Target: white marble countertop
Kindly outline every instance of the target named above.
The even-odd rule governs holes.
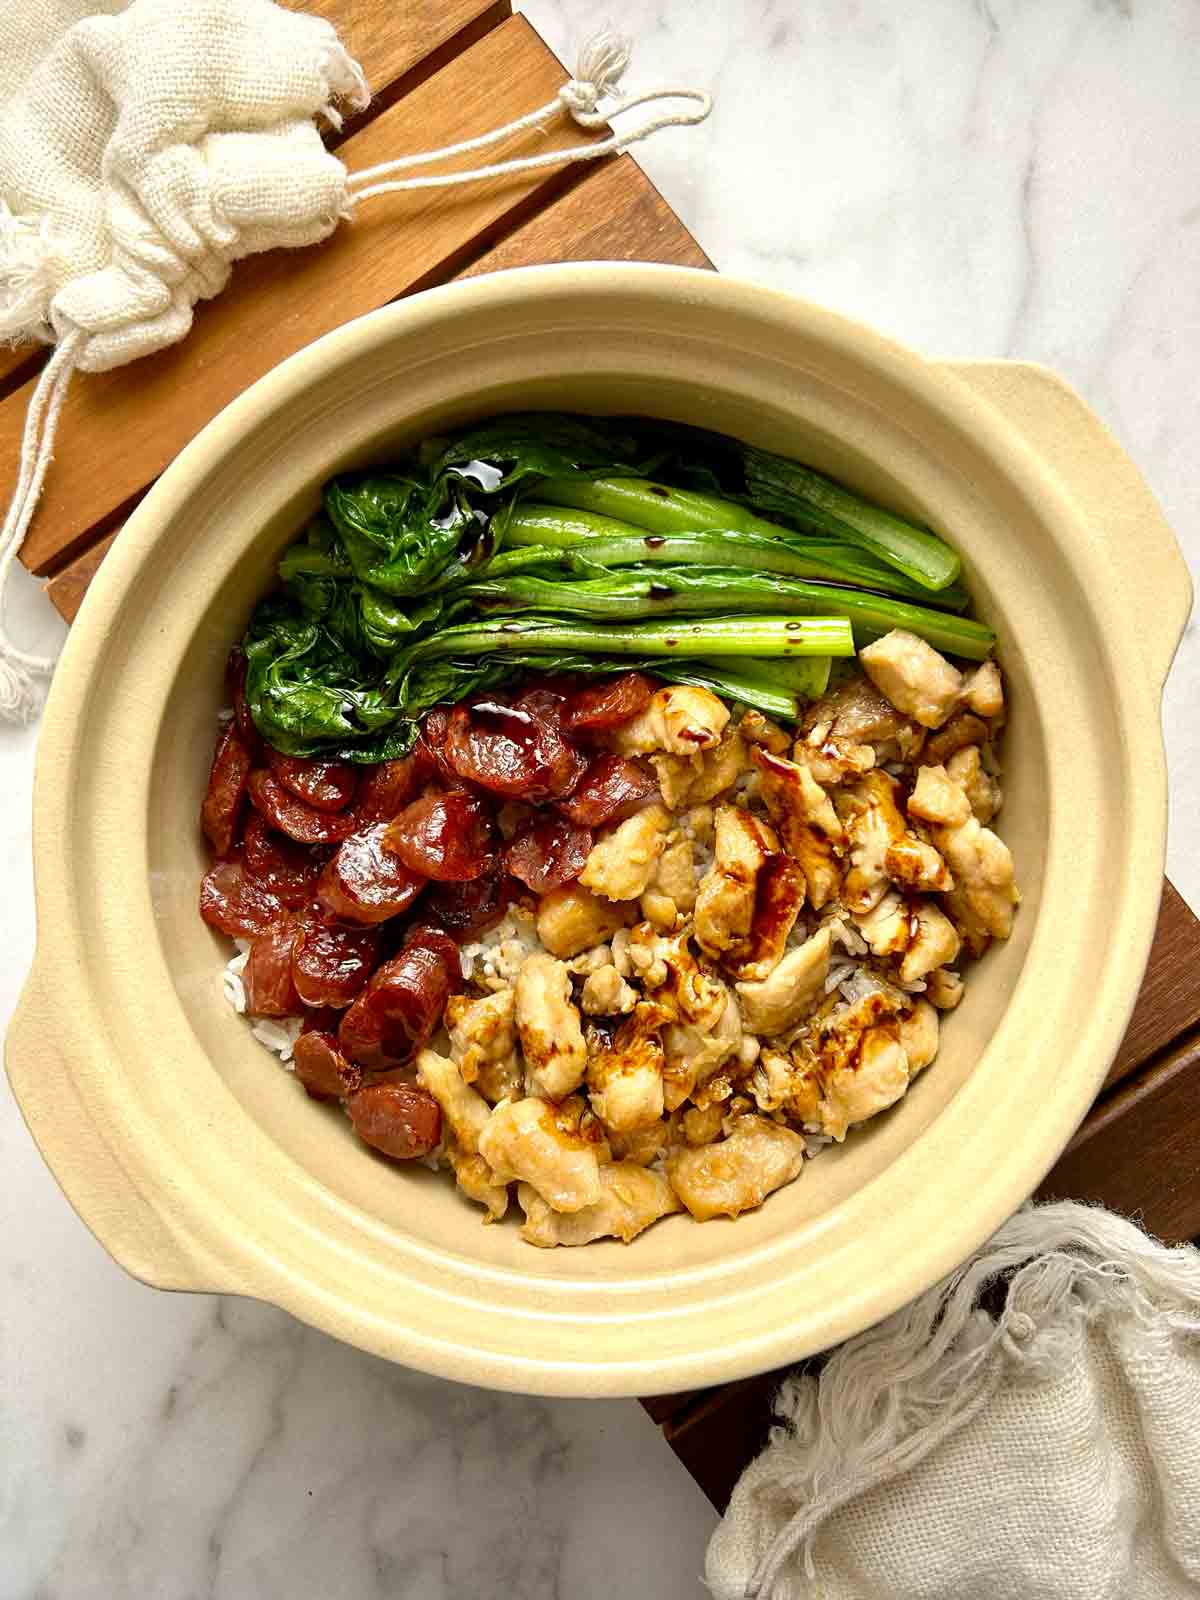
[[[1200,411],[1200,186],[1200,100],[1195,87],[1200,11],[1186,0],[928,0],[920,6],[829,0],[606,0],[606,15],[640,39],[629,86],[662,81],[709,84],[718,97],[710,124],[642,147],[644,165],[720,268],[815,298],[937,356],[1020,356],[1056,366],[1105,418],[1156,491],[1193,565],[1200,572],[1200,497],[1195,424]],[[90,1600],[341,1596],[341,1600],[543,1600],[623,1595],[695,1600],[712,1512],[635,1403],[543,1402],[488,1394],[416,1376],[344,1347],[258,1304],[151,1292],[123,1276],[75,1218],[44,1168],[5,1089],[0,1100],[0,1395],[0,1596],[14,1600]],[[1193,907],[1200,904],[1200,627],[1191,625],[1166,694],[1165,721],[1173,797],[1168,870]],[[0,1023],[7,1023],[33,947],[28,814],[35,733],[0,730],[0,828],[6,908]],[[521,7],[567,60],[599,17],[587,0],[530,0]],[[23,637],[56,629],[28,581],[11,608]]]

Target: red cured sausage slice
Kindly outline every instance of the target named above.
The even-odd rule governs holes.
[[[201,809],[201,827],[219,857],[228,855],[236,840],[238,824],[251,774],[252,757],[239,735],[235,725],[231,724],[220,737],[211,769],[205,796]]]
[[[604,755],[594,761],[570,797],[558,802],[559,808],[572,822],[582,827],[596,828],[611,822],[622,820],[643,807],[658,793],[658,781],[635,762],[617,755]]]
[[[260,753],[261,739],[247,703],[245,690],[248,664],[245,654],[240,648],[234,648],[229,654],[226,671],[226,680],[233,704],[235,725],[244,744],[256,759]]]
[[[425,796],[409,804],[385,830],[382,846],[412,872],[440,882],[465,882],[482,874],[491,856],[492,828],[484,803],[469,793],[459,791],[446,794]]]
[[[244,833],[242,859],[246,872],[261,883],[292,909],[300,909],[311,899],[323,862],[322,855],[316,848],[303,846],[284,835],[272,831],[258,812],[253,811],[247,819]]]
[[[390,825],[385,821],[378,821],[352,835],[341,844],[322,872],[316,890],[318,902],[331,915],[356,923],[369,924],[380,922],[405,910],[422,890],[426,880],[383,847]]]
[[[382,1082],[365,1086],[349,1097],[348,1109],[355,1130],[364,1142],[394,1159],[407,1160],[425,1155],[435,1148],[441,1136],[441,1111],[433,1097],[415,1085],[391,1082]]]
[[[293,1052],[296,1075],[311,1098],[323,1100],[350,1095],[361,1086],[362,1072],[344,1057],[338,1048],[335,1034],[327,1029],[306,1029],[297,1040]]]
[[[301,1010],[301,1002],[292,978],[292,952],[296,930],[291,918],[279,923],[253,940],[243,974],[247,1010],[250,1015],[273,1017],[293,1015]]]
[[[592,846],[592,834],[590,828],[578,826],[564,817],[541,817],[517,835],[509,846],[505,858],[508,871],[539,895],[573,881],[583,869]]]
[[[328,814],[309,806],[288,789],[267,769],[260,768],[250,773],[249,790],[251,802],[273,828],[304,844],[337,843],[349,836],[356,828],[355,818],[348,814]]]
[[[422,900],[422,914],[432,923],[460,939],[474,938],[501,921],[510,902],[521,889],[521,885],[504,875],[499,860],[494,860],[484,874],[470,882],[433,885]]]
[[[570,732],[596,733],[619,726],[645,710],[655,692],[656,685],[641,673],[628,673],[608,681],[579,691],[571,697],[564,714],[564,726]]]
[[[352,765],[288,756],[269,749],[268,758],[271,769],[282,785],[309,806],[321,812],[335,813],[345,809],[353,797],[357,784],[357,775]]]
[[[568,794],[586,770],[586,758],[563,738],[556,711],[546,714],[530,704],[511,707],[489,700],[469,709],[462,705],[451,711],[445,739],[445,759],[459,776],[481,788],[511,798],[538,800]]]
[[[306,1005],[345,1008],[366,984],[377,958],[378,934],[376,929],[331,926],[310,918],[299,927],[293,947],[292,974],[300,998]]]
[[[200,896],[200,914],[209,925],[232,937],[253,938],[265,933],[286,916],[286,908],[280,898],[247,874],[240,860],[219,861],[203,878]]]
[[[413,753],[403,759],[385,762],[363,768],[354,807],[355,814],[362,823],[391,820],[413,799],[436,770],[434,762],[423,745],[419,744]]]
[[[342,1052],[368,1070],[380,1070],[405,1063],[429,1039],[440,1023],[447,999],[462,986],[461,967],[455,946],[444,933],[422,930],[414,934],[398,955],[382,965],[344,1015],[337,1038]]]

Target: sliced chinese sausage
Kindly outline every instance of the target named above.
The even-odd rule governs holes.
[[[655,778],[634,761],[618,755],[604,755],[594,760],[570,797],[559,801],[558,806],[565,816],[581,827],[597,828],[609,823],[623,820],[658,796],[658,784]]]
[[[549,816],[533,821],[517,834],[507,849],[505,862],[509,872],[539,895],[575,880],[585,865],[594,840],[590,828],[578,826],[564,817]]]
[[[656,689],[656,684],[640,673],[632,672],[579,691],[572,696],[565,710],[564,725],[568,731],[593,733],[608,730],[632,719],[647,707]]]
[[[342,1018],[338,1035],[339,1048],[351,1059],[371,1071],[404,1064],[437,1030],[448,998],[462,986],[461,965],[455,945],[443,932],[422,929],[413,934],[399,954],[381,966]]]
[[[343,1008],[351,1003],[363,988],[374,966],[377,954],[378,935],[375,928],[332,926],[309,917],[298,928],[292,952],[292,974],[299,996],[305,1005]]]
[[[563,737],[556,716],[542,717],[532,710],[488,701],[469,708],[460,705],[451,712],[444,743],[445,759],[464,780],[504,797],[537,800],[568,794],[586,770],[586,758]]]
[[[492,828],[485,804],[474,795],[461,791],[438,795],[426,795],[412,802],[386,827],[382,846],[410,871],[438,882],[463,882],[480,876],[492,855]]]
[[[226,681],[232,700],[235,724],[246,748],[257,758],[262,744],[246,698],[247,659],[242,649],[236,648],[229,653],[226,671]]]
[[[306,1027],[295,1043],[293,1054],[296,1076],[313,1099],[339,1098],[352,1093],[361,1086],[362,1072],[342,1054],[337,1045],[336,1033],[327,1029],[310,1029]]]
[[[422,899],[423,915],[435,924],[462,939],[474,938],[501,921],[516,892],[522,887],[502,872],[500,860],[493,859],[484,874],[468,882],[433,884]]]
[[[353,798],[357,783],[357,773],[351,765],[314,759],[288,756],[269,749],[268,758],[271,769],[282,785],[298,798],[317,811],[335,813],[344,810]]]
[[[259,767],[249,775],[249,792],[251,803],[273,828],[304,844],[337,843],[349,836],[355,830],[356,822],[352,815],[326,813],[310,806],[285,787],[271,771]]]
[[[355,1130],[364,1142],[392,1158],[404,1160],[424,1156],[436,1147],[441,1137],[441,1111],[437,1103],[428,1092],[412,1084],[392,1082],[380,1082],[365,1086],[349,1097],[347,1108]]]
[[[331,915],[356,923],[371,924],[383,921],[407,909],[425,885],[426,880],[383,847],[389,823],[379,820],[360,830],[341,843],[321,874],[316,890],[318,902]]]
[[[300,909],[311,897],[324,861],[317,847],[304,846],[270,828],[258,811],[253,811],[247,820],[244,832],[242,859],[246,872],[274,893],[290,908]]]
[[[210,772],[206,793],[201,809],[201,823],[203,831],[219,856],[228,855],[236,840],[238,824],[246,795],[253,761],[252,755],[240,737],[235,725],[231,724],[220,737]]]
[[[242,976],[248,1013],[255,1016],[275,1017],[293,1015],[301,1010],[301,1002],[292,977],[292,950],[296,933],[295,924],[289,916],[253,940]]]
[[[402,759],[384,762],[363,768],[353,810],[361,823],[391,820],[414,798],[436,769],[432,758],[422,744],[418,746],[412,754]]]
[[[286,915],[286,907],[280,898],[247,874],[240,860],[219,861],[202,879],[199,910],[203,920],[226,935],[233,937],[253,938],[265,933]]]

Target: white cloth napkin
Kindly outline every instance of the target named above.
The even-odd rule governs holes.
[[[837,1350],[818,1377],[788,1378],[775,1401],[778,1423],[763,1454],[746,1470],[709,1548],[706,1575],[716,1600],[1176,1600],[1200,1596],[1200,1251],[1166,1248],[1112,1213],[1067,1202],[1019,1211],[964,1267],[908,1307]],[[1012,1272],[1002,1311],[995,1318],[978,1303],[985,1286]]]

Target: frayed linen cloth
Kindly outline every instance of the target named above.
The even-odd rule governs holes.
[[[1187,1600],[1200,1595],[1200,1251],[1165,1247],[1126,1220],[1101,1209],[1064,1202],[1020,1210],[970,1261],[911,1305],[837,1350],[819,1375],[786,1378],[775,1401],[776,1426],[764,1451],[744,1473],[708,1549],[706,1581],[717,1600]],[[1007,1282],[1002,1309],[994,1316],[980,1303],[984,1291]]]
[[[239,258],[261,251],[322,241],[371,196],[465,183],[605,156],[667,127],[697,124],[712,104],[705,91],[673,86],[619,99],[614,92],[630,60],[630,42],[604,29],[583,47],[576,73],[549,103],[449,148],[399,156],[372,168],[352,172],[323,145],[321,125],[341,128],[343,113],[362,110],[370,100],[366,78],[326,20],[264,0],[8,0],[0,5],[0,343],[39,341],[56,345],[31,398],[12,500],[0,531],[0,717],[26,721],[38,708],[34,680],[49,673],[54,662],[21,649],[5,633],[3,585],[30,523],[51,457],[59,414],[73,370],[109,370],[185,338],[197,301],[219,295]],[[414,175],[409,170],[473,155],[514,133],[566,115],[590,131],[635,108],[664,102],[687,102],[585,144],[479,166]]]

